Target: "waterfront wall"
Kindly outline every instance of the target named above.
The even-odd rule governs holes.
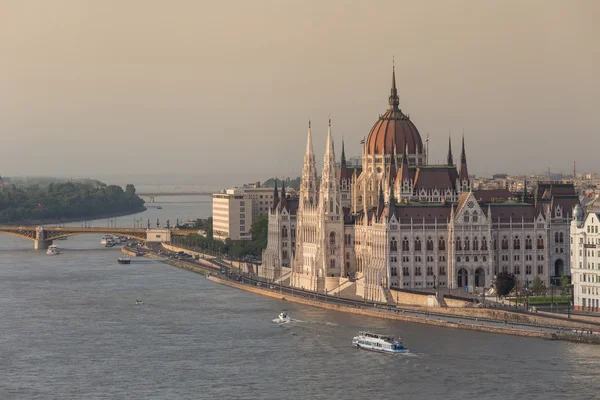
[[[372,309],[368,306],[357,308],[316,301],[306,298],[286,295],[275,291],[233,282],[213,276],[209,276],[208,279],[216,283],[240,289],[249,292],[286,301],[327,309],[344,312],[380,318],[383,318],[446,327],[451,328],[466,329],[487,332],[531,337],[552,338],[552,336],[546,333],[529,331],[525,331],[507,328],[498,328],[466,323],[456,323],[437,320],[432,320],[400,314],[386,313],[379,309]]]
[[[392,297],[399,307],[454,316],[463,316],[473,318],[483,318],[511,322],[538,324],[569,328],[585,328],[598,330],[600,327],[593,322],[600,323],[598,319],[587,318],[573,315],[571,320],[556,319],[545,315],[549,313],[524,314],[502,309],[465,307],[470,302],[454,299],[443,299],[447,307],[430,307],[433,296],[420,294],[394,291]],[[251,287],[227,281],[223,281],[232,284],[245,290],[250,289],[256,293],[272,297],[281,298],[278,293],[256,287]],[[211,270],[214,265],[200,257],[198,267],[199,271],[195,271],[191,268],[184,268],[195,272],[204,273]],[[191,251],[166,244],[161,245],[166,249],[173,252],[184,251],[194,255],[198,254],[202,257],[212,257],[205,254]],[[360,285],[362,281],[357,281],[355,287]],[[203,265],[210,269],[202,269]],[[304,301],[303,297],[297,299]]]

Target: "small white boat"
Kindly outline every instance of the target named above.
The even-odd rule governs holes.
[[[118,263],[121,264],[129,264],[131,263],[131,259],[128,257],[124,258],[118,258]]]
[[[410,351],[404,347],[400,338],[396,339],[391,336],[372,333],[370,332],[363,331],[353,338],[352,343],[353,346],[359,349],[363,349],[377,352],[388,353],[405,353]]]
[[[136,300],[136,304],[142,304],[144,303],[140,300]]]
[[[58,246],[54,245],[50,245],[47,250],[46,254],[49,255],[56,255],[60,254],[60,250]]]
[[[279,322],[290,322],[291,320],[291,319],[288,314],[287,311],[283,311],[278,315]]]

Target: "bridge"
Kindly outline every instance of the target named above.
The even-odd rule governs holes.
[[[162,197],[167,196],[165,197],[178,196],[202,196],[211,197],[213,193],[209,192],[188,192],[182,191],[184,192],[141,192],[135,193],[140,197],[149,199],[149,203],[153,203],[156,197]]]
[[[184,236],[198,232],[197,230],[183,229],[146,229],[124,228],[83,227],[61,227],[7,226],[0,226],[0,233],[4,233],[34,241],[34,249],[46,249],[52,244],[54,240],[82,234],[109,234],[117,236],[125,236],[143,241],[171,242],[171,236]]]

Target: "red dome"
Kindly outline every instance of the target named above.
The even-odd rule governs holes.
[[[391,92],[389,98],[389,107],[386,113],[375,123],[370,132],[366,141],[366,153],[370,155],[380,154],[393,155],[394,151],[398,154],[402,154],[408,145],[407,152],[410,154],[423,153],[423,146],[420,134],[415,126],[410,120],[399,108],[399,100],[396,87],[394,70],[393,75]],[[394,142],[397,147],[394,149]]]
[[[398,154],[402,154],[407,146],[407,153],[410,154],[423,153],[423,146],[420,134],[415,126],[406,115],[399,110],[388,110],[373,126],[368,136],[366,143],[366,152],[371,155],[380,154],[393,155],[394,151]],[[394,150],[394,142],[396,146]]]

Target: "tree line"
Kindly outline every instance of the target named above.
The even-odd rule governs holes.
[[[116,185],[109,185],[96,181],[87,181],[85,182],[52,182],[46,185],[37,184],[24,186],[11,185],[0,191],[0,223],[8,224],[23,223],[31,221],[89,219],[105,216],[139,212],[144,210],[144,200],[137,196],[135,186],[129,183],[125,189]]]

